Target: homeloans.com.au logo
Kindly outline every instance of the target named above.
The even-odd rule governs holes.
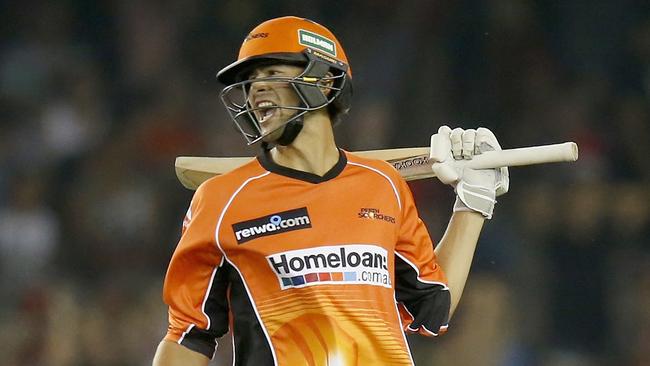
[[[311,228],[311,221],[308,213],[306,207],[280,212],[250,220],[233,224],[232,226],[238,244],[242,244],[256,238],[301,229]]]
[[[271,255],[266,257],[270,266],[276,274],[282,289],[301,287],[324,284],[366,284],[391,288],[391,283],[388,268],[388,257],[385,249],[375,245],[352,244],[354,245],[328,246],[282,252]]]

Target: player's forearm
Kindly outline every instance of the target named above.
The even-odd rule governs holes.
[[[209,364],[209,360],[206,356],[173,342],[163,340],[159,345],[153,361],[153,366],[206,366]]]
[[[438,262],[447,276],[451,297],[450,318],[454,312],[460,300],[469,272],[478,239],[485,219],[482,215],[474,212],[455,212],[452,216],[446,231],[435,250]]]

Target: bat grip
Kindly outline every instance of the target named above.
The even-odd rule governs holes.
[[[475,155],[472,160],[468,160],[464,165],[474,169],[485,169],[528,165],[557,162],[572,162],[578,160],[578,147],[573,141],[563,143],[539,146],[510,149],[497,151],[489,151],[479,155]]]

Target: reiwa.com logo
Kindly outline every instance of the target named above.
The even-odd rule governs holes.
[[[328,284],[364,284],[391,288],[390,274],[388,270],[388,257],[385,249],[375,245],[353,244],[355,245],[328,246],[282,252],[271,255],[266,257],[271,268],[278,277],[281,289],[296,288],[315,285]]]
[[[238,244],[242,244],[246,242],[260,237],[272,235],[290,231],[311,228],[311,222],[306,207],[280,212],[250,220],[233,224],[232,226]]]
[[[299,29],[298,32],[299,40],[299,44],[319,50],[328,54],[332,56],[336,57],[337,54],[336,45],[333,41],[321,35],[303,29]]]

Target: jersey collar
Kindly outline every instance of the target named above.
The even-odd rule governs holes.
[[[273,173],[315,184],[324,182],[332,179],[338,176],[344,169],[347,163],[347,158],[345,154],[342,150],[339,149],[339,158],[336,164],[327,172],[322,176],[311,173],[298,170],[279,165],[272,160],[269,151],[265,150],[262,154],[258,155],[257,159],[262,166],[267,170]]]

